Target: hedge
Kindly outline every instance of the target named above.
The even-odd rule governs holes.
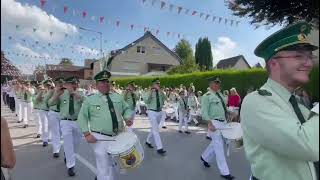
[[[188,87],[191,82],[195,85],[196,91],[200,90],[203,92],[207,92],[208,83],[206,78],[213,76],[219,76],[222,82],[221,87],[222,90],[229,89],[235,87],[241,97],[245,96],[248,89],[251,88],[257,89],[261,87],[266,81],[268,76],[266,70],[259,68],[261,69],[239,70],[218,70],[203,72],[196,72],[188,74],[171,75],[165,76],[160,76],[161,86],[164,87],[179,87],[181,83]],[[308,93],[312,97],[312,101],[319,101],[319,67],[315,67],[312,71],[310,75],[310,81],[305,87]],[[152,80],[156,77],[131,77],[127,78],[115,78],[116,83],[121,86],[125,86],[130,81],[134,80],[136,84],[145,88],[150,86]]]

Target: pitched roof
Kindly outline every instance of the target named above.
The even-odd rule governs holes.
[[[16,76],[21,76],[21,73],[19,69],[15,66],[14,66],[10,60],[6,58],[3,51],[1,51],[1,75]]]
[[[235,56],[230,58],[220,60],[216,66],[216,68],[220,69],[225,68],[233,67],[238,61],[242,58],[249,68],[251,68],[251,67],[246,60],[243,55],[237,55],[239,56]]]
[[[180,64],[182,63],[182,59],[174,52],[171,50],[166,46],[157,38],[149,31],[145,31],[147,32],[141,37],[135,41],[129,44],[121,49],[118,49],[111,52],[111,55],[116,56],[120,54],[121,54],[122,51],[126,51],[128,49],[132,47],[136,44],[140,42],[149,37],[159,44],[162,48],[163,48],[178,60]]]

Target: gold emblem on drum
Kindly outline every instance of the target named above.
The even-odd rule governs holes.
[[[133,165],[134,165],[137,159],[134,153],[129,153],[131,154],[126,155],[128,156],[122,157],[125,161],[126,165],[132,166]]]

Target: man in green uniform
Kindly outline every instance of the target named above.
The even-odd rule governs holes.
[[[135,91],[135,88],[134,81],[130,81],[128,84],[128,85],[126,89],[123,93],[123,97],[126,102],[129,106],[129,107],[132,111],[131,118],[134,122],[134,120],[136,113],[136,104],[139,99]],[[132,127],[128,127],[128,131],[132,132]]]
[[[295,89],[305,84],[309,81],[309,74],[312,68],[314,58],[312,51],[318,49],[308,39],[312,26],[305,22],[300,22],[289,26],[273,34],[263,41],[254,51],[256,55],[265,59],[266,63],[266,68],[269,76],[267,81],[259,90],[252,92],[245,97],[243,101],[240,115],[243,134],[244,145],[247,158],[251,165],[252,175],[252,179],[267,180],[279,179],[302,180],[317,180],[314,162],[319,161],[319,114],[311,114],[310,110],[301,104],[298,104],[294,94]]]
[[[31,85],[30,81],[27,81],[24,87],[22,92],[23,96],[22,101],[22,114],[24,125],[23,127],[26,128],[28,127],[28,122],[31,118],[32,106],[31,102],[33,94],[34,94],[34,90],[31,86]]]
[[[35,93],[32,98],[33,104],[33,110],[34,110],[33,112],[34,120],[36,123],[37,130],[37,134],[36,138],[40,138],[42,133],[42,125],[40,116],[39,107],[38,103],[36,103],[36,98],[38,94],[40,91],[41,84],[38,82],[36,82],[35,85]]]
[[[120,133],[124,131],[124,127],[123,120],[124,119],[127,126],[132,126],[132,110],[120,94],[111,92],[109,79],[111,76],[110,71],[104,70],[95,75],[94,80],[96,81],[96,85],[98,92],[95,94],[89,95],[84,101],[78,116],[78,123],[87,141],[92,147],[94,151],[96,157],[97,173],[97,180],[107,180],[111,179],[114,180],[114,170],[112,166],[113,163],[111,158],[107,154],[107,149],[110,145],[108,141],[99,141],[96,139],[106,139],[106,137],[110,137],[115,136]]]
[[[147,93],[145,102],[147,106],[148,110],[148,116],[151,126],[151,131],[148,135],[146,142],[146,144],[149,148],[153,148],[151,142],[152,136],[153,138],[157,148],[157,152],[163,156],[166,152],[163,148],[159,132],[159,124],[163,115],[162,109],[165,101],[166,100],[166,96],[164,92],[160,89],[160,82],[159,78],[157,78],[152,81],[152,86],[151,90]]]
[[[220,128],[223,128],[226,124],[226,112],[227,114],[226,105],[226,99],[220,91],[220,86],[221,82],[219,78],[215,76],[208,79],[210,83],[209,86],[210,90],[205,94],[203,95],[201,105],[201,111],[202,119],[208,122],[208,130],[212,132],[208,133],[211,137],[211,142],[201,156],[201,160],[202,160],[205,167],[210,167],[209,163],[215,154],[217,165],[219,169],[221,177],[225,179],[230,180],[234,179],[234,176],[231,175],[225,158],[224,149],[224,143],[222,135]]]
[[[64,79],[63,88],[59,88],[55,90],[54,95],[50,99],[48,103],[49,106],[60,105],[60,114],[61,122],[60,122],[62,134],[64,139],[64,144],[65,162],[68,169],[68,176],[75,176],[74,168],[75,164],[75,152],[77,148],[80,143],[82,136],[81,130],[78,124],[76,123],[79,112],[82,105],[83,100],[83,96],[77,89],[77,83],[78,81],[76,77],[72,76],[73,77],[68,77]]]

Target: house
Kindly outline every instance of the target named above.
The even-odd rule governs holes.
[[[93,75],[93,70],[94,62],[98,60],[88,59],[86,59],[84,63],[86,65],[84,66],[66,65],[62,65],[60,64],[56,65],[50,64],[46,65],[46,71],[48,76],[54,79],[55,78],[59,76],[66,77],[71,76],[75,76],[79,78],[79,79],[90,80],[92,79]],[[36,73],[36,79],[39,81],[43,80],[43,71]]]
[[[182,61],[178,55],[172,51],[166,46],[149,31],[147,31],[144,35],[135,41],[129,44],[121,49],[115,50],[111,52],[110,57],[107,62],[107,66],[111,73],[113,77],[138,76],[146,74],[152,72],[165,72],[170,68],[174,66],[180,65]],[[99,72],[103,66],[104,61],[100,60],[98,65],[94,64],[94,74]]]
[[[243,55],[239,55],[237,56],[225,59],[220,60],[217,64],[215,68],[216,69],[233,69],[242,70],[249,69],[251,68],[247,61],[246,60]]]

